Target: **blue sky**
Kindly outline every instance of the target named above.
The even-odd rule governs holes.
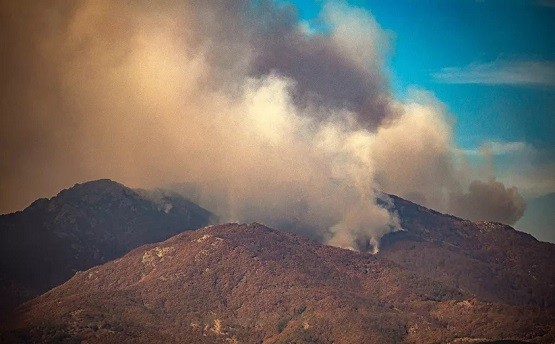
[[[389,1],[362,1],[350,0],[349,4],[369,10],[383,28],[393,32],[393,47],[390,60],[391,85],[398,96],[403,97],[410,86],[418,86],[431,91],[445,104],[456,119],[455,128],[455,140],[463,148],[474,148],[487,141],[508,142],[526,142],[540,150],[551,150],[555,143],[554,131],[555,91],[555,1],[495,1],[449,0],[441,1],[411,0]],[[318,0],[306,1],[295,0],[301,18],[316,26],[318,13],[323,2]]]

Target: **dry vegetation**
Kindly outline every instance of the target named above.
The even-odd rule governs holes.
[[[555,245],[538,241],[530,235],[516,230],[509,226],[498,223],[486,222],[477,223],[438,213],[397,197],[392,196],[403,227],[407,231],[391,233],[382,238],[382,248],[378,256],[393,261],[417,274],[470,293],[482,300],[505,303],[515,305],[536,307],[555,315],[555,271],[552,266],[555,261]]]
[[[555,341],[555,319],[545,310],[535,307],[486,301],[469,292],[415,273],[385,258],[324,246],[294,234],[272,230],[258,224],[242,225],[228,224],[180,234],[160,243],[144,246],[134,250],[122,258],[80,273],[61,286],[23,305],[3,328],[1,341],[12,342],[112,342],[242,343],[395,343],[471,342],[506,339],[550,343]]]

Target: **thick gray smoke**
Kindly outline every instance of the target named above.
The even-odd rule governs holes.
[[[395,113],[386,78],[383,74],[383,56],[390,49],[388,36],[368,13],[361,10],[347,7],[346,3],[330,2],[324,8],[322,18],[331,30],[329,35],[311,35],[300,29],[297,18],[289,10],[277,17],[272,15],[275,11],[265,9],[261,15],[266,25],[255,38],[256,50],[253,61],[253,71],[258,75],[264,75],[276,71],[281,75],[294,79],[297,85],[292,95],[298,106],[309,106],[315,102],[330,109],[352,111],[358,118],[361,125],[374,129],[386,119]]]
[[[266,1],[134,1],[82,0],[69,3],[62,1],[2,1],[0,9],[1,82],[0,165],[0,208],[4,211],[19,209],[37,197],[51,194],[78,181],[109,177],[133,187],[150,188],[184,181],[196,186],[198,200],[216,212],[222,220],[257,221],[280,227],[293,228],[336,246],[375,249],[380,235],[400,228],[395,214],[377,205],[375,190],[395,193],[449,211],[449,195],[465,190],[470,175],[460,163],[451,140],[451,125],[440,103],[421,91],[408,101],[394,100],[389,90],[384,62],[388,52],[389,34],[380,28],[369,12],[338,2],[329,2],[321,13],[326,33],[309,33],[299,23],[293,8]],[[517,191],[501,193],[501,197],[519,198]]]
[[[513,224],[517,222],[522,216],[526,208],[526,204],[524,200],[518,193],[517,188],[506,188],[502,183],[492,180],[485,182],[476,180],[469,184],[467,193],[453,194],[450,199],[450,209],[459,216],[472,220],[479,220],[486,219],[499,222]],[[487,202],[483,202],[484,199],[490,200]]]

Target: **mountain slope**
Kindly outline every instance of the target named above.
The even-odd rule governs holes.
[[[74,275],[76,271],[83,270],[121,256],[132,249],[144,244],[163,240],[186,229],[196,228],[210,223],[211,213],[178,196],[152,193],[134,190],[109,180],[99,180],[77,185],[61,192],[51,199],[39,199],[22,211],[0,216],[0,309],[6,309],[22,301],[38,295],[65,281]]]
[[[272,230],[259,224],[242,225],[230,224],[181,233],[163,242],[138,248],[121,258],[78,274],[62,285],[23,305],[9,322],[4,323],[1,340],[9,342],[48,342],[52,341],[102,343],[123,342],[266,343],[417,343],[501,339],[529,340],[548,343],[555,340],[554,318],[537,309],[481,301],[469,294],[417,275],[383,258],[322,245],[294,234]]]
[[[486,222],[475,223],[431,210],[395,196],[390,196],[393,202],[393,207],[398,213],[404,231],[386,234],[382,239],[379,256],[395,262],[413,272],[475,295],[483,300],[503,302],[515,305],[526,305],[539,307],[555,314],[555,271],[553,267],[555,260],[555,245],[538,241],[530,235],[516,230],[509,226],[498,223]]]

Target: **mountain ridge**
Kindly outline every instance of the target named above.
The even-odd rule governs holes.
[[[550,267],[555,258],[555,245],[538,241],[532,236],[500,223],[469,221],[433,210],[393,195],[384,194],[383,206],[396,213],[404,230],[385,234],[380,240],[380,250],[375,255],[327,246],[299,234],[270,228],[258,223],[201,226],[215,220],[213,214],[177,194],[162,190],[134,190],[112,181],[104,179],[76,185],[49,199],[39,199],[22,211],[0,216],[0,252],[0,286],[4,300],[23,301],[54,286],[50,291],[24,304],[8,317],[0,332],[0,341],[14,342],[83,341],[104,342],[123,341],[214,342],[369,342],[428,342],[498,340],[514,340],[547,343],[555,341],[555,274]],[[107,259],[107,246],[100,252],[94,240],[126,243]],[[16,242],[4,239],[20,225],[23,234]],[[28,291],[24,287],[42,279],[42,289]],[[65,276],[47,279],[53,269],[65,271]],[[6,273],[15,271],[15,284],[6,283]],[[8,269],[9,260],[24,259]],[[6,219],[15,219],[16,225],[6,226]],[[18,250],[31,253],[29,257],[16,254]],[[170,315],[171,322],[156,320]]]
[[[555,340],[554,317],[536,308],[484,301],[469,293],[416,274],[383,257],[323,245],[295,233],[274,230],[257,223],[217,225],[181,233],[163,242],[149,244],[133,250],[121,258],[79,273],[62,285],[23,305],[2,331],[4,338],[14,341],[49,341],[53,339],[102,343],[117,341],[222,343],[226,342],[305,343],[329,343],[378,342],[382,343],[463,342],[507,339],[548,343]]]
[[[555,259],[555,244],[539,241],[529,234],[517,230],[507,225],[494,222],[474,222],[443,214],[415,204],[395,196],[391,196],[395,209],[399,214],[401,225],[407,230],[385,234],[381,240],[381,248],[378,255],[396,262],[402,266],[430,278],[470,291],[489,301],[506,302],[515,305],[533,305],[554,313],[555,306],[555,273],[551,267]]]

